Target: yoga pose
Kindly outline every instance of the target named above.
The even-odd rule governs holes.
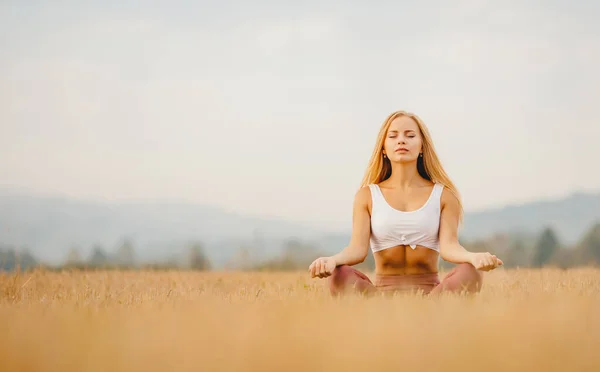
[[[355,196],[353,210],[353,225],[350,244],[340,252],[330,257],[319,257],[308,267],[312,277],[328,278],[330,292],[335,296],[350,290],[370,294],[382,291],[421,291],[427,295],[443,291],[465,291],[470,293],[479,292],[482,284],[482,271],[490,271],[504,263],[491,253],[468,252],[458,242],[458,229],[463,217],[463,210],[458,192],[440,163],[427,128],[415,114],[399,111],[388,116],[381,127],[372,156],[361,186]],[[365,261],[370,246],[373,253],[376,269],[373,281],[352,266]],[[438,271],[438,257],[457,265],[440,281]]]

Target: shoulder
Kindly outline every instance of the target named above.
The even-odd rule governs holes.
[[[367,204],[371,199],[371,185],[367,185],[362,187],[355,193],[354,202]]]
[[[447,208],[452,209],[456,208],[459,208],[460,204],[458,199],[454,193],[452,193],[452,191],[440,184],[441,189],[442,187],[441,196],[441,205],[442,209]]]
[[[372,185],[366,185],[357,190],[354,197],[354,203],[353,203],[355,207],[363,208],[370,211],[372,202],[372,195],[371,191]]]

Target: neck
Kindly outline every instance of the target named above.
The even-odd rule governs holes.
[[[389,178],[389,182],[402,188],[407,188],[413,185],[415,181],[418,181],[420,177],[417,170],[416,162],[409,163],[391,163],[392,170],[391,174]]]

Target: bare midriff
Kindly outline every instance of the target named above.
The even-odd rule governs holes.
[[[438,273],[438,252],[428,248],[418,246],[413,250],[410,246],[400,245],[394,247],[382,250],[374,253],[375,266],[377,275],[401,275],[424,274]]]

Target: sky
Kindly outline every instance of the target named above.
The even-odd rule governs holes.
[[[332,229],[347,229],[351,224],[352,202],[365,170],[383,119],[397,109],[419,114],[429,128],[442,163],[459,188],[467,212],[600,189],[600,176],[593,161],[600,158],[600,124],[596,110],[600,93],[600,3],[592,1],[476,1],[472,0],[404,2],[326,1],[281,2],[271,1],[132,1],[75,2],[3,1],[0,5],[0,186],[41,194],[100,200],[182,200],[219,206],[239,213],[282,217]]]

